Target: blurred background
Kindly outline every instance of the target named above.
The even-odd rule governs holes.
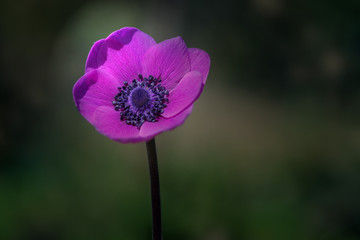
[[[189,47],[202,48],[210,54],[212,63],[207,84],[191,115],[183,126],[157,136],[163,212],[164,239],[179,240],[354,240],[360,238],[360,1],[354,0],[335,1],[229,0],[144,1],[26,0],[0,0],[0,240],[80,240],[105,239],[138,240],[151,239],[151,217],[149,179],[145,144],[118,144],[101,135],[77,113],[72,97],[72,88],[77,79],[83,75],[86,57],[94,42],[125,26],[134,26],[151,35],[158,42],[181,34]]]

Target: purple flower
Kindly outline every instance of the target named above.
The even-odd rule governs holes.
[[[105,39],[101,39],[94,44],[90,51],[86,62],[85,73],[75,84],[73,90],[73,96],[77,107],[82,116],[93,125],[102,134],[114,140],[125,143],[132,142],[148,141],[156,135],[164,131],[170,130],[182,124],[191,112],[193,103],[200,95],[207,78],[210,65],[210,59],[208,54],[200,49],[192,48],[187,48],[182,38],[178,37],[166,40],[157,44],[152,37],[135,28],[126,27],[112,33]]]

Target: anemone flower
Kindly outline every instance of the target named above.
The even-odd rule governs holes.
[[[150,168],[154,225],[153,234],[154,240],[161,239],[160,204],[159,186],[155,142],[154,137],[162,132],[173,129],[182,124],[192,111],[193,104],[201,94],[208,75],[210,64],[210,57],[205,51],[195,48],[188,48],[181,37],[177,37],[156,43],[152,37],[135,28],[126,27],[112,33],[106,38],[95,42],[90,51],[85,66],[85,74],[74,84],[73,95],[77,109],[85,119],[95,127],[97,131],[113,140],[124,143],[133,143],[146,141],[148,152]]]
[[[101,133],[109,138],[122,143],[148,141],[158,134],[175,128],[183,123],[192,110],[193,103],[199,97],[207,78],[210,65],[210,59],[207,53],[202,50],[194,48],[188,48],[181,37],[177,37],[163,41],[157,44],[152,37],[135,28],[126,27],[114,32],[107,37],[96,42],[91,49],[85,65],[85,73],[76,83],[73,89],[74,100],[77,108],[84,118],[89,122]]]

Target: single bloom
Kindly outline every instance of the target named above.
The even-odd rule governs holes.
[[[106,38],[95,42],[90,51],[85,66],[85,73],[75,84],[73,90],[73,96],[77,108],[84,118],[89,122],[102,134],[116,141],[124,143],[146,141],[165,131],[173,129],[183,123],[192,110],[193,103],[200,95],[206,81],[210,66],[210,57],[205,51],[194,48],[188,48],[181,37],[177,37],[156,43],[152,37],[135,28],[126,27],[112,33]]]

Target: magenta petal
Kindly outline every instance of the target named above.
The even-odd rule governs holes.
[[[168,106],[164,110],[163,117],[168,118],[172,117],[182,111],[193,103],[200,95],[203,88],[203,78],[201,73],[196,71],[188,72],[172,92],[170,92]]]
[[[141,60],[148,49],[156,43],[152,37],[135,28],[130,27],[126,27],[112,33],[104,40],[95,43],[89,54],[86,68],[94,68],[104,66],[118,79],[121,84],[124,81],[130,81],[135,78],[140,74],[142,69]]]
[[[147,76],[151,75],[162,80],[162,85],[167,88],[168,91],[172,90],[183,77],[186,73],[190,71],[190,60],[188,50],[185,43],[181,37],[176,37],[162,42],[148,49],[144,56],[142,63],[143,67],[143,75],[147,77]]]
[[[191,71],[195,71],[194,70],[201,72],[203,76],[203,85],[206,82],[209,71],[210,65],[210,56],[204,51],[200,49],[194,48],[190,48],[189,51],[190,60],[191,64]]]
[[[131,125],[126,124],[125,121],[121,121],[119,112],[115,111],[113,107],[105,106],[97,108],[94,114],[94,125],[97,130],[98,131],[109,138],[123,143],[144,141],[139,135],[139,129]]]
[[[178,126],[183,124],[186,119],[190,114],[192,110],[192,105],[186,109],[182,112],[174,117],[170,118],[160,118],[157,122],[153,123],[151,122],[145,122],[142,126],[140,130],[140,136],[146,140],[147,141],[149,140],[158,134],[165,131],[171,130],[177,127]]]
[[[90,123],[93,123],[93,114],[97,107],[105,105],[113,107],[112,104],[114,97],[117,93],[118,82],[112,76],[102,69],[96,69],[88,72],[75,83],[73,90],[73,94],[74,100],[79,111]]]
[[[85,66],[85,72],[87,72],[94,69],[98,68],[98,54],[101,47],[103,45],[104,39],[98,40],[100,41],[95,42],[90,51],[87,58]]]

